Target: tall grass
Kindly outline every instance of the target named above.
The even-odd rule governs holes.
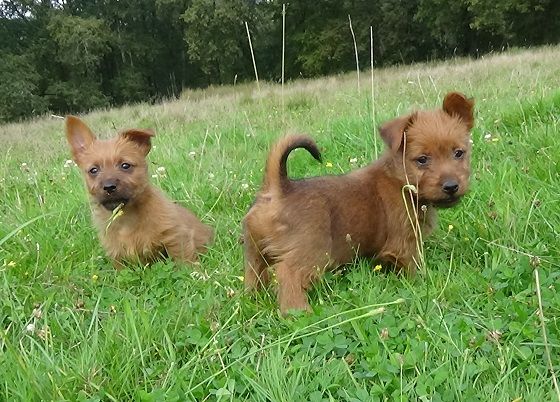
[[[210,88],[205,91],[185,91],[182,99],[151,106],[143,104],[93,112],[83,118],[100,136],[111,136],[117,129],[134,126],[155,128],[157,134],[150,157],[152,180],[166,192],[216,228],[216,241],[199,265],[192,267],[166,262],[114,272],[95,236],[80,173],[70,162],[60,120],[47,117],[0,127],[0,191],[0,400],[254,400],[258,401],[493,400],[554,400],[556,396],[544,348],[549,347],[552,371],[560,372],[560,235],[560,153],[558,145],[560,106],[560,47],[508,52],[476,60],[463,59],[375,70],[375,110],[368,90],[357,94],[355,74],[288,83],[282,86],[261,83],[260,92],[252,84]],[[426,240],[424,250],[426,273],[413,280],[373,270],[373,262],[360,260],[324,277],[309,294],[314,313],[282,318],[278,313],[273,289],[251,297],[242,293],[242,252],[239,244],[240,222],[261,182],[265,158],[271,143],[285,132],[308,132],[316,138],[326,163],[319,165],[298,151],[288,162],[291,177],[343,173],[366,164],[374,158],[375,125],[417,107],[436,107],[448,90],[458,90],[476,98],[476,126],[473,132],[473,188],[460,206],[440,212],[439,228]],[[541,309],[533,275],[535,260],[539,262]],[[370,85],[368,74],[361,75],[362,85]],[[548,335],[545,343],[541,326],[541,316]]]

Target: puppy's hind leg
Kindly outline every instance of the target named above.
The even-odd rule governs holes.
[[[282,314],[286,314],[291,310],[302,310],[311,311],[311,308],[308,302],[306,291],[303,281],[302,271],[298,269],[298,267],[285,261],[281,261],[276,266],[276,276],[278,283],[278,298],[280,310]]]
[[[244,280],[245,289],[250,291],[259,289],[268,286],[270,279],[270,275],[268,269],[269,265],[265,258],[255,244],[252,238],[251,239],[247,233],[244,242],[245,269]]]

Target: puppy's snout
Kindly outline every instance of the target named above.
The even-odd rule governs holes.
[[[117,184],[115,180],[108,180],[103,183],[103,189],[109,194],[113,193],[117,188]]]
[[[448,180],[443,183],[442,188],[444,192],[450,195],[452,195],[456,193],[459,189],[459,185],[457,181],[453,180]]]

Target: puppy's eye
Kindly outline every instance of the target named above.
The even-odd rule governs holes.
[[[465,151],[463,150],[459,149],[454,151],[454,156],[456,159],[460,159],[464,157]]]
[[[427,165],[429,161],[429,157],[425,155],[422,155],[416,159],[416,162],[419,167],[422,167],[427,166]]]
[[[97,175],[99,172],[99,168],[94,166],[89,169],[88,173],[93,176]]]
[[[120,164],[121,168],[121,169],[126,170],[130,169],[131,165],[128,163],[124,162]]]

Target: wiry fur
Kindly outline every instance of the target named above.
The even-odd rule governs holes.
[[[146,158],[151,146],[151,138],[154,134],[150,130],[130,129],[109,140],[98,140],[87,126],[78,117],[68,116],[66,120],[66,134],[75,160],[83,173],[91,202],[93,218],[102,245],[117,267],[125,261],[148,263],[166,256],[182,262],[196,262],[198,253],[204,251],[206,246],[212,239],[213,233],[211,228],[201,223],[193,213],[169,200],[156,188],[149,183]],[[122,214],[111,220],[114,208],[123,203]],[[90,173],[93,166],[99,170],[94,174]],[[105,189],[112,185],[116,187],[109,192]],[[127,169],[123,169],[123,163],[130,165]]]
[[[285,165],[289,151],[298,148],[306,148],[318,161],[321,157],[313,140],[306,136],[289,136],[282,139],[272,148],[268,158],[263,186],[244,220],[245,286],[250,290],[267,285],[271,279],[268,267],[275,266],[280,308],[283,313],[291,309],[309,309],[306,292],[312,282],[326,270],[349,262],[356,256],[371,257],[414,274],[418,260],[417,241],[406,208],[412,213],[414,204],[418,210],[418,218],[423,236],[429,234],[435,225],[435,206],[444,207],[454,205],[468,189],[470,150],[470,130],[473,124],[473,101],[458,93],[450,93],[445,98],[442,109],[418,112],[387,122],[379,132],[389,148],[378,160],[365,167],[342,176],[330,176],[291,180],[287,177]],[[408,182],[419,190],[411,201],[408,193],[403,201],[403,188]],[[458,189],[452,196],[443,190],[450,183],[457,183]],[[427,166],[418,166],[417,158],[423,155],[430,157]],[[464,156],[457,158],[456,150],[464,150]]]

